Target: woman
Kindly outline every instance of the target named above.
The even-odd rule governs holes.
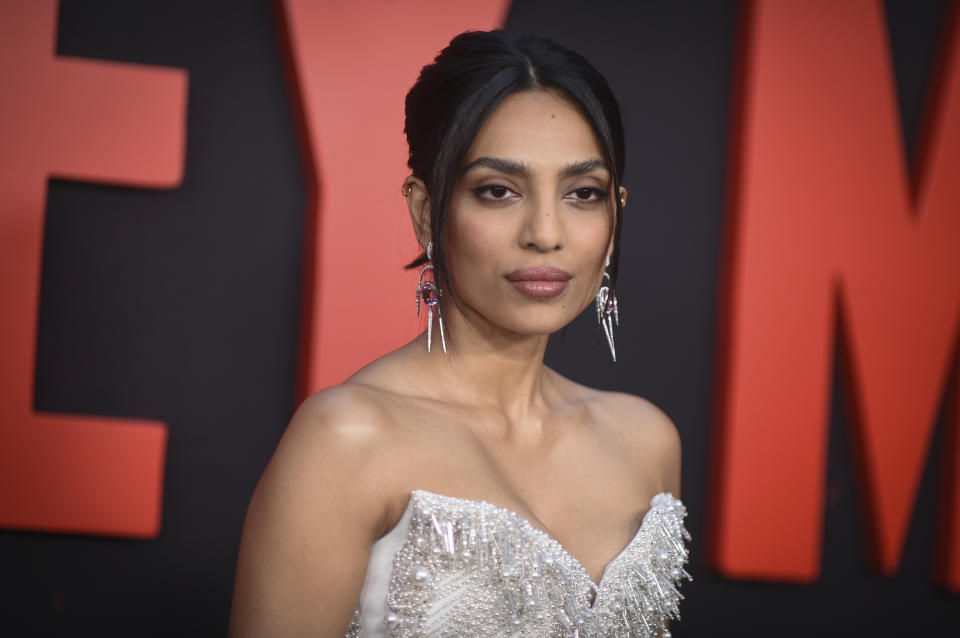
[[[254,494],[243,530],[231,622],[233,636],[611,636],[669,636],[665,621],[677,615],[678,590],[687,556],[680,489],[680,442],[671,420],[650,402],[631,395],[593,390],[563,377],[542,363],[548,338],[589,306],[598,316],[614,359],[619,222],[627,194],[621,183],[625,152],[619,108],[603,77],[580,56],[545,39],[497,31],[461,33],[422,73],[405,100],[411,174],[401,186],[423,254],[412,266],[422,268],[416,308],[429,315],[427,330],[412,342],[364,367],[344,383],[311,396],[296,412]]]

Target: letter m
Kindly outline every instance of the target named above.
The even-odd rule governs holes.
[[[960,10],[949,14],[918,152],[913,187],[903,152],[889,45],[882,3],[868,0],[750,3],[746,6],[733,154],[732,196],[725,248],[720,333],[715,472],[711,537],[713,563],[729,577],[808,582],[820,576],[832,362],[835,343],[842,343],[852,396],[848,400],[874,556],[885,575],[897,570],[923,469],[928,460],[938,407],[946,396],[956,398],[959,388],[946,386],[956,360],[960,315]],[[960,591],[960,450],[956,410],[948,410],[944,480],[939,516],[945,542],[941,576],[950,588]]]

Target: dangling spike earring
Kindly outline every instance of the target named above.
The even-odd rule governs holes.
[[[615,291],[606,284],[610,279],[609,273],[605,269],[603,276],[603,284],[598,291],[595,300],[596,309],[598,322],[603,329],[607,339],[613,361],[616,362],[616,356],[613,329],[614,325],[619,326],[619,321],[618,304]],[[606,268],[609,267],[610,259],[608,255],[606,263]]]
[[[420,316],[421,299],[427,305],[428,311],[427,344],[427,351],[431,351],[433,317],[433,310],[436,306],[441,339],[442,349],[446,355],[446,350],[443,320],[439,302],[442,293],[433,281],[424,281],[424,275],[428,270],[433,271],[434,267],[432,263],[432,242],[429,242],[426,250],[428,262],[420,271],[416,295],[417,311],[417,316]]]

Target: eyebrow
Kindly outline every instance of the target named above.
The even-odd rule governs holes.
[[[461,173],[465,174],[472,170],[479,168],[488,168],[511,175],[522,177],[528,177],[532,174],[529,167],[521,162],[504,158],[488,157],[481,157],[466,165]]]
[[[532,173],[531,169],[524,163],[510,159],[484,156],[472,161],[463,168],[463,174],[478,168],[487,168],[518,177],[529,177]],[[586,174],[599,170],[603,170],[610,173],[606,163],[596,158],[571,163],[560,171],[560,175],[564,178]]]
[[[561,176],[565,178],[575,176],[587,174],[599,170],[610,172],[605,162],[595,158],[573,163],[564,168],[561,172]]]

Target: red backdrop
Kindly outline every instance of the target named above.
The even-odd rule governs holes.
[[[878,564],[889,574],[897,569],[921,471],[929,458],[934,416],[955,353],[960,316],[960,72],[960,13],[951,15],[923,138],[920,166],[912,187],[900,146],[890,53],[880,2],[870,1],[756,2],[745,4],[731,174],[718,364],[711,537],[715,567],[730,577],[802,581],[816,580],[820,570],[830,358],[838,340],[848,360],[865,511]],[[10,528],[149,537],[158,533],[166,431],[163,423],[89,416],[38,414],[32,410],[37,306],[47,176],[154,188],[174,188],[183,172],[187,75],[181,70],[72,59],[54,55],[55,2],[0,3],[0,21],[9,27],[0,43],[0,224],[0,300],[0,525]],[[457,31],[501,25],[508,7],[505,0],[466,4],[441,2],[325,4],[288,0],[281,9],[310,180],[301,387],[305,393],[343,380],[352,370],[415,335],[411,277],[399,268],[417,252],[398,187],[406,173],[400,102],[417,70]],[[960,543],[957,414],[953,411],[943,516],[942,577],[960,590]],[[348,48],[359,56],[345,61],[339,52]]]

